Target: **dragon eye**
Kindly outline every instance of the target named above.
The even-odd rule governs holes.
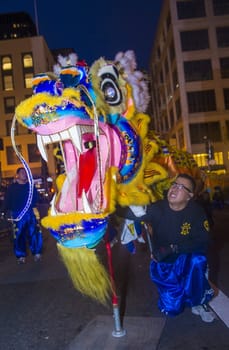
[[[112,100],[116,99],[116,91],[114,87],[115,86],[113,86],[108,82],[106,82],[103,86],[103,90],[105,98],[108,101],[114,101]]]
[[[120,89],[118,85],[118,80],[119,76],[116,67],[115,67],[111,65],[107,65],[109,66],[102,67],[99,73],[99,75],[101,79],[100,87],[104,95],[105,100],[109,105],[113,105],[114,106],[119,105],[122,101],[122,94]]]
[[[110,78],[110,74],[106,74],[106,76],[102,75],[101,90],[103,91],[106,102],[111,105],[115,105],[113,106],[120,104],[122,100],[121,93],[116,83],[113,79],[115,78],[111,77]]]

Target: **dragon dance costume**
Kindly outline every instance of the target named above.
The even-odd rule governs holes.
[[[134,205],[143,206],[158,200],[169,187],[171,180],[177,173],[186,171],[195,177],[199,177],[199,170],[195,161],[188,153],[172,149],[152,131],[148,129],[151,117],[145,113],[149,102],[148,81],[144,73],[138,70],[134,52],[130,51],[117,53],[113,61],[101,57],[89,67],[84,61],[79,61],[77,55],[72,53],[65,57],[58,55],[58,62],[53,68],[53,72],[41,72],[35,75],[32,82],[32,95],[20,103],[16,108],[11,130],[11,138],[14,150],[21,161],[21,155],[17,149],[15,139],[16,122],[36,134],[39,152],[49,168],[54,157],[63,165],[62,172],[54,175],[56,191],[51,202],[47,216],[42,219],[42,224],[56,240],[58,251],[66,267],[76,289],[85,295],[105,304],[114,290],[111,280],[111,272],[107,273],[106,268],[100,261],[96,248],[107,234],[110,218],[115,211],[116,205],[127,206]],[[110,251],[107,243],[106,248],[110,257]],[[53,174],[53,169],[48,170]],[[108,233],[112,236],[112,230]],[[136,233],[136,239],[140,239]]]
[[[13,219],[14,243],[14,253],[17,258],[26,257],[26,244],[27,238],[29,243],[29,247],[33,255],[40,254],[42,249],[43,241],[41,229],[39,225],[38,221],[35,215],[34,210],[38,197],[37,189],[34,186],[32,202],[26,213],[25,213],[21,219],[17,220],[19,214],[25,206],[28,197],[29,189],[29,183],[21,184],[16,182],[10,185],[6,193],[5,206],[5,210],[9,211],[12,219]]]
[[[149,205],[144,216],[136,217],[129,208],[127,212],[120,208],[117,211],[118,215],[128,217],[129,219],[147,222],[151,224],[153,230],[152,241],[153,254],[157,261],[152,260],[150,264],[150,276],[152,280],[157,286],[159,294],[158,307],[164,313],[170,315],[176,315],[182,312],[185,306],[191,307],[208,303],[212,299],[214,292],[207,279],[207,260],[206,256],[209,242],[209,227],[205,212],[196,202],[190,200],[188,204],[183,210],[177,211],[172,210],[169,206],[168,200],[164,199]]]

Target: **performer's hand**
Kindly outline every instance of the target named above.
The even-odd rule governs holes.
[[[140,217],[145,215],[146,214],[146,210],[145,207],[141,206],[131,205],[129,207],[132,211],[136,217]]]
[[[158,262],[158,261],[152,253],[150,256],[151,260],[155,261],[153,262]]]
[[[153,252],[154,259],[159,262],[164,260],[164,259],[170,255],[179,253],[178,252],[178,246],[176,245],[171,244],[170,246],[162,247]]]

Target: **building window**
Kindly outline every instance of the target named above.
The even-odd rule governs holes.
[[[166,26],[168,32],[171,22],[171,18],[170,13],[168,13],[166,21]]]
[[[168,79],[166,84],[167,98],[167,99],[171,100],[172,96],[171,85],[170,80]]]
[[[208,49],[209,47],[209,41],[208,34],[208,30],[194,30],[192,31],[184,31],[180,33],[181,43],[182,51],[190,51]]]
[[[215,16],[220,15],[224,15],[229,14],[229,0],[213,0],[213,8],[214,14]]]
[[[7,163],[8,165],[21,164],[21,163],[15,152],[13,147],[12,146],[8,146],[6,147],[6,151]],[[17,148],[20,153],[21,151],[21,145],[17,145]]]
[[[4,100],[4,108],[5,114],[12,113],[14,113],[15,109],[15,97],[13,96],[11,97],[5,97]]]
[[[169,70],[168,61],[166,57],[165,59],[164,67],[165,69],[165,75],[167,75]]]
[[[5,121],[6,129],[6,136],[10,136],[11,134],[11,132],[12,120],[7,120]],[[15,126],[15,135],[18,135],[18,122]]]
[[[221,74],[221,78],[229,78],[229,57],[223,57],[225,58],[220,58],[220,64]]]
[[[13,76],[11,75],[4,75],[3,78],[3,90],[6,91],[12,91],[14,89],[13,80]]]
[[[178,139],[179,147],[181,150],[184,146],[184,136],[183,129],[179,129],[178,132]]]
[[[170,50],[170,61],[172,62],[174,60],[175,56],[175,50],[173,41],[170,45],[169,52]]]
[[[170,127],[172,128],[174,125],[174,114],[172,108],[169,113],[170,119]]]
[[[160,74],[160,83],[163,84],[164,83],[163,72],[161,69],[159,76]]]
[[[206,153],[201,153],[203,154],[193,154],[193,157],[196,162],[199,168],[200,167],[204,167],[208,166],[208,157]],[[215,164],[219,165],[223,165],[223,153],[221,152],[214,152],[214,158],[216,163]]]
[[[210,123],[189,124],[191,144],[200,144],[205,142],[205,138],[207,137],[207,139],[212,141],[213,142],[221,142],[222,140],[220,128],[220,123],[218,122],[208,122]]]
[[[203,91],[199,91],[189,92],[187,94],[188,103],[189,113],[194,113],[203,112],[214,111],[216,110],[215,91],[213,90],[207,90]]]
[[[225,109],[229,109],[229,88],[225,88],[227,89],[223,89],[224,95],[224,99]]]
[[[184,70],[185,78],[186,82],[196,81],[211,80],[213,79],[213,76],[211,64],[211,60],[198,60],[194,61],[188,61],[184,62]]]
[[[223,157],[223,152],[214,152],[214,158],[216,162],[217,165],[222,165],[224,164]]]
[[[29,73],[26,73],[24,76],[24,84],[25,88],[32,88],[32,86],[33,74]]]
[[[6,57],[2,57],[2,71],[7,71],[12,70],[12,60],[10,56],[4,56]]]
[[[29,144],[27,145],[28,149],[28,154],[29,162],[33,163],[34,162],[39,162],[41,161],[41,157],[38,149],[36,144]]]
[[[29,68],[33,67],[33,59],[32,54],[24,54],[22,58],[23,58],[23,67],[25,68]]]
[[[3,90],[5,91],[9,91],[13,90],[14,86],[13,85],[13,74],[12,70],[13,66],[12,64],[12,60],[10,56],[5,56],[1,58],[1,70],[2,74]]]
[[[207,166],[207,157],[206,153],[202,153],[204,154],[193,154],[193,157],[198,166],[199,167],[203,167]]]
[[[34,76],[34,72],[33,59],[32,53],[23,53],[22,56],[22,60],[24,79],[24,84],[25,88],[32,88],[32,80]]]
[[[218,47],[224,48],[222,47],[228,47],[229,45],[229,27],[218,27],[217,29],[216,27],[216,31],[217,41]]]
[[[159,46],[157,49],[157,56],[159,60],[161,56],[160,48]]]
[[[227,120],[225,121],[226,129],[226,135],[228,141],[229,139],[229,120]]]
[[[205,9],[204,0],[186,0],[183,1],[178,1],[177,4],[177,13],[178,19],[184,19],[195,18],[204,17],[206,16]]]
[[[173,88],[174,90],[178,88],[179,86],[178,79],[177,70],[175,69],[173,73]]]
[[[181,118],[181,108],[180,99],[177,99],[175,103],[176,111],[176,118],[177,120]]]

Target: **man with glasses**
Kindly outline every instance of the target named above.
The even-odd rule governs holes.
[[[203,321],[207,322],[211,322],[215,319],[215,315],[209,308],[208,303],[214,295],[214,291],[209,284],[207,277],[207,260],[206,256],[209,242],[209,224],[204,209],[197,203],[193,199],[195,188],[195,182],[193,178],[186,174],[179,174],[171,186],[167,193],[167,197],[148,206],[145,211],[142,207],[135,206],[131,206],[127,213],[120,208],[117,211],[117,215],[124,216],[130,219],[149,223],[152,228],[151,242],[152,244],[152,259],[150,265],[150,273],[152,281],[156,284],[159,294],[158,306],[161,311],[167,315],[176,315],[182,312],[186,306],[192,307],[192,312],[196,315],[200,315]]]

